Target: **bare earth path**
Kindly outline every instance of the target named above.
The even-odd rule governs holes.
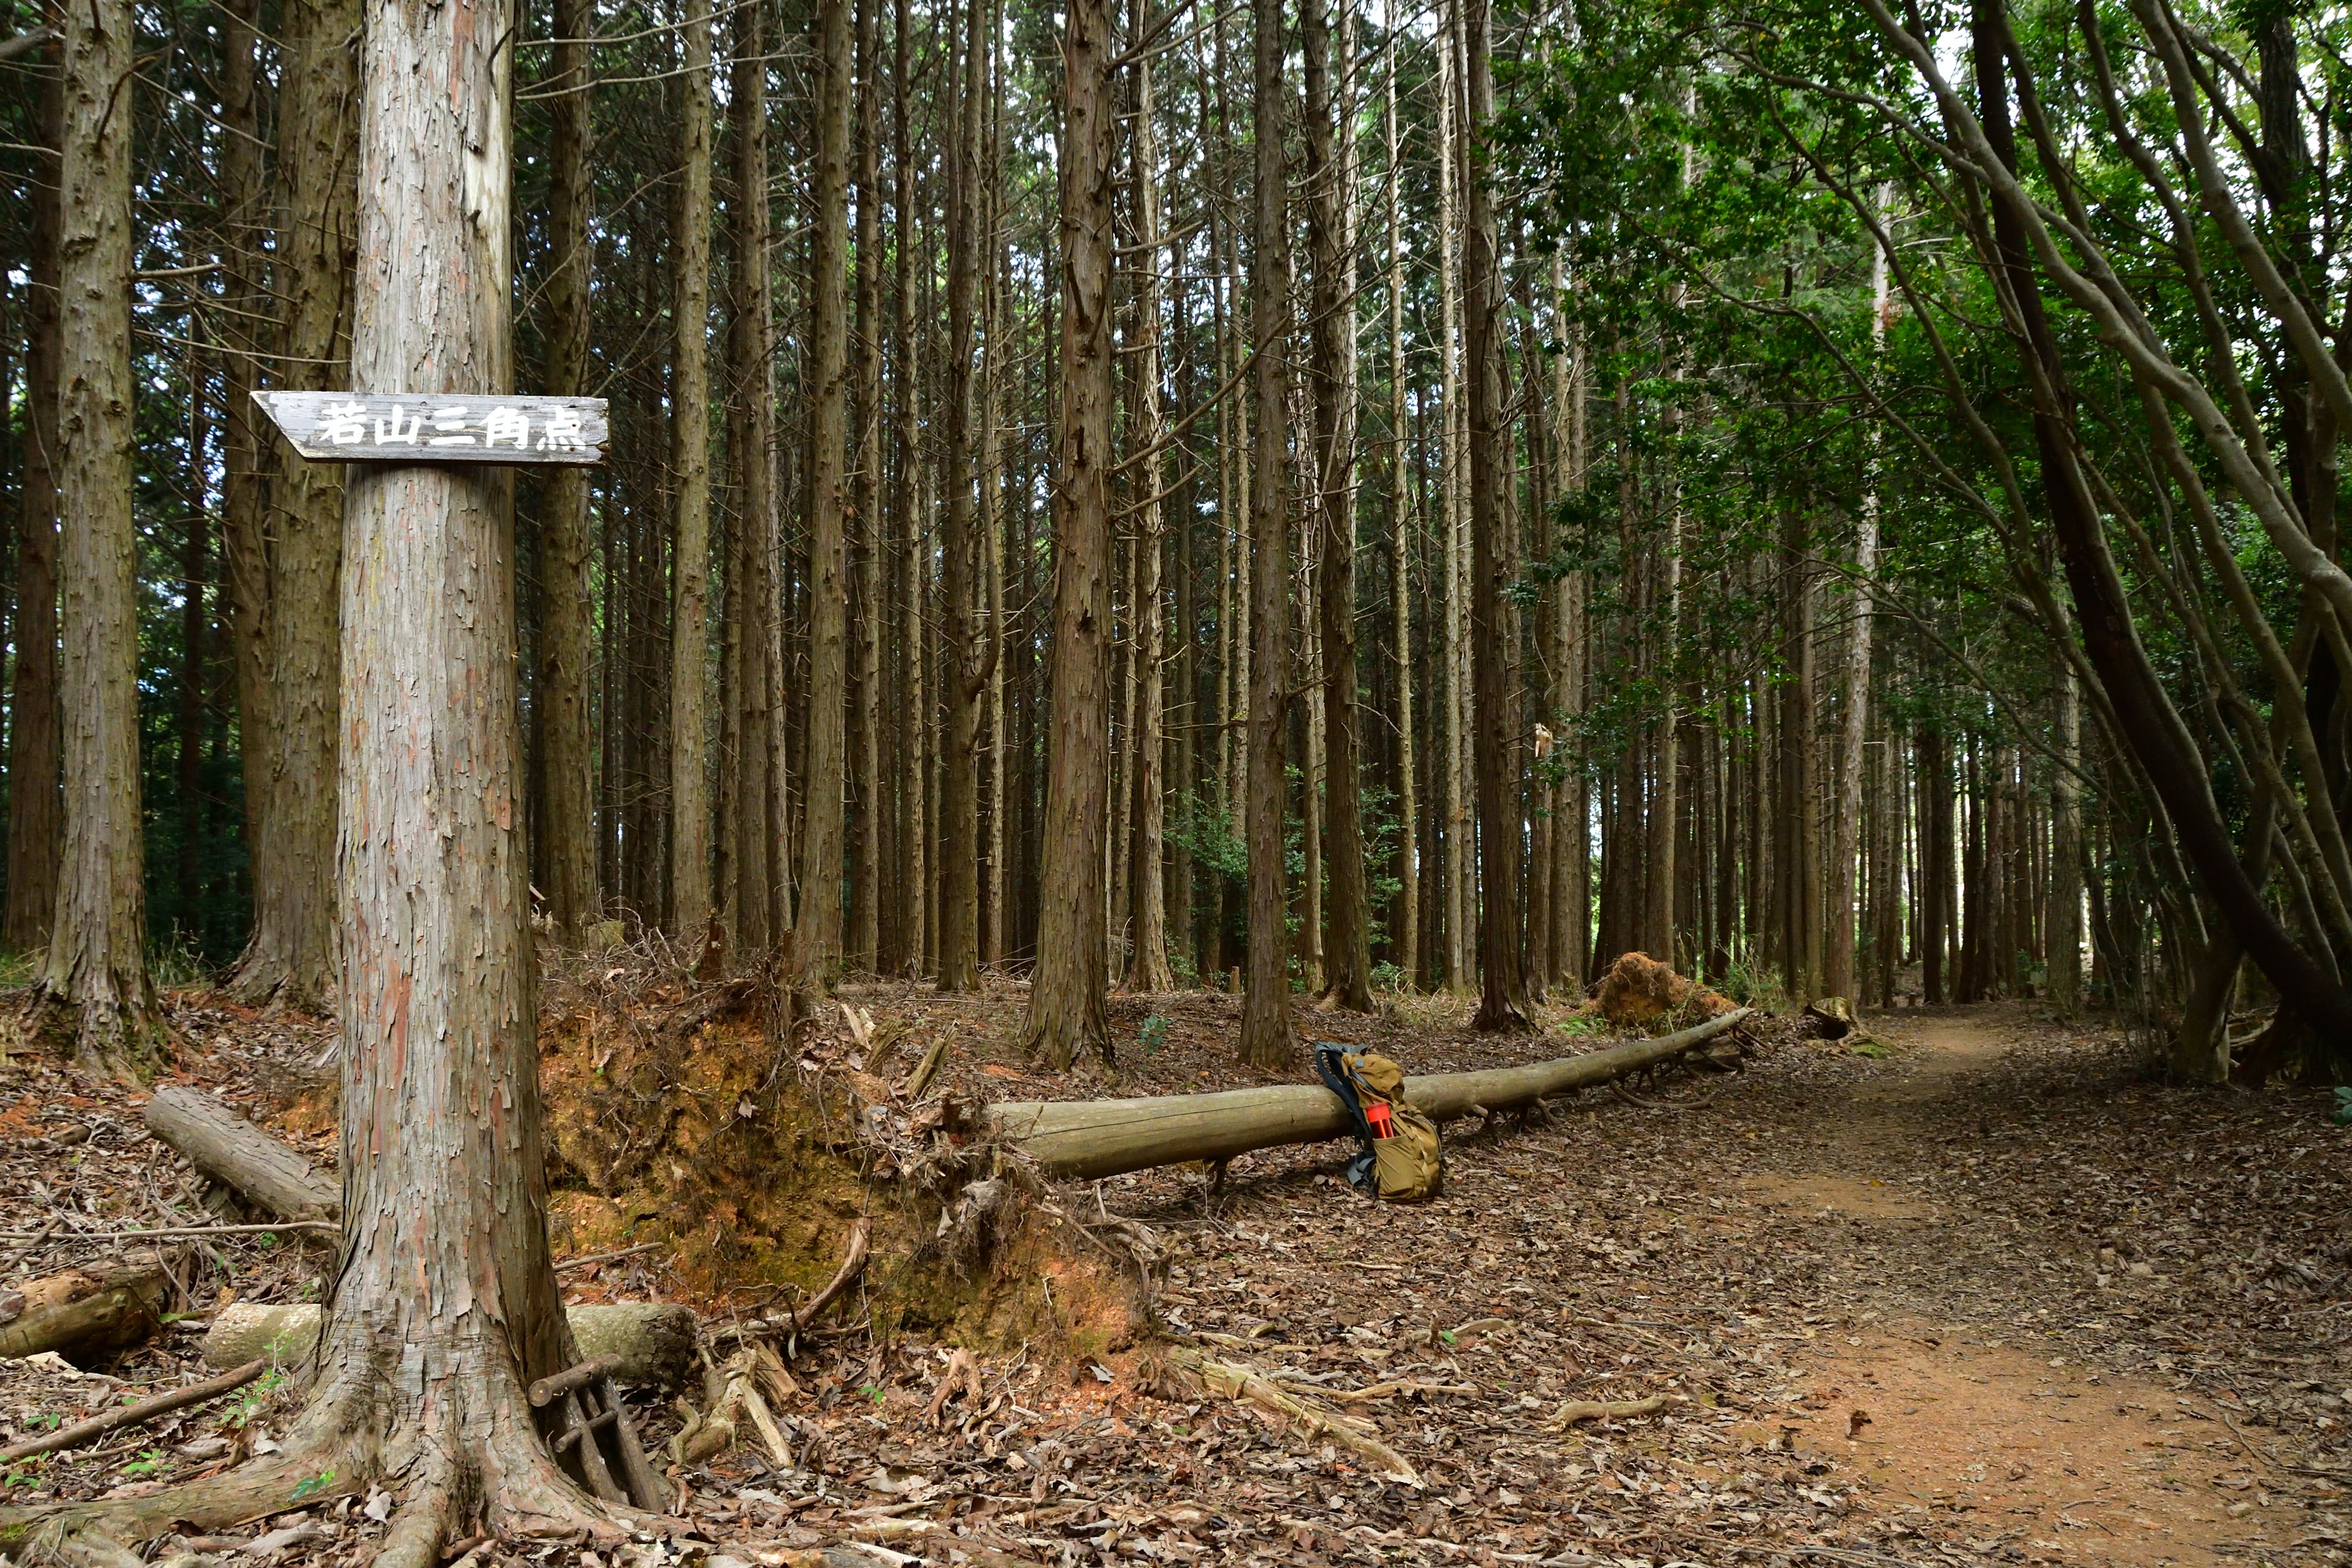
[[[2347,1562],[2352,1315],[2352,1134],[2327,1125],[2324,1093],[2179,1089],[2149,1081],[2110,1029],[2061,1026],[2024,1007],[1983,1007],[1876,1019],[1889,1049],[1873,1056],[1825,1042],[1790,1042],[1702,1106],[1687,1083],[1647,1089],[1647,1108],[1591,1096],[1555,1125],[1452,1139],[1453,1191],[1423,1210],[1368,1209],[1330,1190],[1328,1150],[1261,1156],[1215,1221],[1200,1220],[1198,1176],[1135,1177],[1125,1206],[1194,1238],[1170,1292],[1178,1325],[1244,1336],[1296,1370],[1465,1382],[1481,1394],[1382,1406],[1381,1429],[1432,1480],[1418,1502],[1287,1491],[1276,1517],[1430,1561],[1986,1563],[2312,1564]],[[1690,1400],[1667,1419],[1557,1427],[1545,1418],[1560,1401],[1659,1393]],[[1246,1471],[1221,1496],[1251,1501]]]
[[[2277,1466],[2226,1423],[2213,1402],[2099,1366],[2098,1346],[2067,1354],[2072,1334],[2123,1334],[2126,1323],[2079,1300],[2082,1272],[2020,1259],[1996,1261],[1990,1279],[1961,1267],[1920,1298],[1906,1289],[1801,1360],[1834,1424],[1843,1414],[1882,1503],[2006,1535],[2026,1532],[2028,1551],[2117,1563],[2203,1563],[2268,1552]],[[1981,1235],[2012,1228],[2017,1217],[1920,1172],[1920,1154],[1951,1136],[1988,1142],[2006,1100],[1990,1081],[2006,1052],[2000,1018],[1958,1016],[1885,1025],[1881,1033],[1907,1050],[1903,1071],[1855,1089],[1844,1115],[1822,1119],[1814,1169],[1758,1175],[1750,1184],[1758,1198],[1796,1219],[1842,1233],[1839,1241],[1915,1275],[1969,1258]],[[2116,1258],[2094,1292],[2115,1291],[2118,1308],[2157,1279]],[[1978,1169],[1989,1156],[1969,1153],[1961,1168]]]

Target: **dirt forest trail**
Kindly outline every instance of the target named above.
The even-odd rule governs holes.
[[[2144,1381],[2105,1373],[2078,1356],[2043,1354],[2042,1317],[2074,1309],[2044,1304],[2039,1274],[1997,1263],[1988,1279],[1968,1268],[1969,1234],[2004,1226],[2007,1215],[1917,1171],[1916,1153],[1958,1133],[1989,1137],[2005,1105],[1985,1079],[2007,1053],[1999,1015],[1954,1014],[1881,1023],[1879,1035],[1904,1051],[1895,1070],[1790,1126],[1769,1149],[1801,1142],[1822,1156],[1807,1171],[1760,1171],[1748,1184],[1762,1203],[1863,1237],[1892,1284],[1906,1275],[1943,1275],[1924,1300],[1899,1284],[1883,1307],[1865,1310],[1855,1333],[1824,1335],[1798,1364],[1811,1376],[1833,1442],[1839,1419],[1885,1500],[2029,1530],[2071,1559],[2130,1564],[2226,1561],[2261,1547],[2263,1532],[2242,1460],[2261,1456],[2249,1441],[2211,1438],[2216,1408]],[[1948,1310],[1954,1297],[2010,1308],[2005,1323]],[[2208,1468],[2238,1478],[2234,1488],[2206,1485]]]
[[[1469,1379],[1483,1394],[1384,1415],[1381,1426],[1432,1479],[1402,1530],[1434,1561],[1987,1563],[2302,1564],[2352,1562],[2345,1511],[2352,1325],[2341,1287],[2314,1288],[2345,1242],[2347,1144],[2317,1093],[2181,1090],[2149,1082],[2112,1029],[2063,1026],[2022,1005],[1874,1016],[1880,1046],[1786,1042],[1740,1078],[1585,1099],[1549,1127],[1451,1130],[1452,1191],[1427,1209],[1368,1213],[1335,1198],[1328,1152],[1256,1156],[1216,1224],[1202,1226],[1199,1175],[1121,1178],[1162,1197],[1128,1209],[1199,1230],[1171,1279],[1174,1325],[1235,1335],[1276,1358],[1365,1359],[1365,1376]],[[1689,1401],[1668,1420],[1554,1426],[1559,1402],[1664,1394]]]

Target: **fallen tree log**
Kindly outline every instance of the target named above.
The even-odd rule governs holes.
[[[1344,1138],[1354,1130],[1339,1099],[1319,1085],[1280,1085],[1218,1092],[1121,1100],[998,1103],[987,1112],[997,1131],[1053,1174],[1081,1178],[1103,1177],[1182,1161],[1222,1161],[1265,1147]],[[1519,1067],[1408,1078],[1404,1091],[1411,1103],[1439,1122],[1477,1112],[1492,1114],[1517,1110],[1575,1089],[1604,1084],[1703,1047],[1748,1017],[1750,1009],[1740,1008],[1673,1034]]]
[[[139,1343],[154,1333],[172,1286],[170,1276],[159,1257],[143,1253],[110,1266],[71,1270],[28,1283],[11,1295],[21,1295],[22,1306],[0,1324],[0,1358],[23,1357],[48,1351],[69,1354],[94,1354]]]
[[[609,1374],[622,1382],[669,1388],[682,1384],[694,1362],[698,1325],[690,1309],[671,1303],[578,1304],[566,1309],[582,1362],[610,1355],[617,1358]],[[311,1304],[258,1305],[228,1306],[216,1316],[201,1349],[207,1366],[227,1368],[262,1358],[284,1366],[308,1361],[319,1334],[320,1307]]]
[[[299,1152],[245,1120],[216,1096],[174,1085],[156,1090],[145,1107],[144,1121],[151,1132],[184,1156],[205,1177],[228,1186],[266,1215],[281,1219],[341,1219],[341,1199],[339,1183],[318,1170]]]

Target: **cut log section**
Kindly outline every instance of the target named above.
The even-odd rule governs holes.
[[[155,1331],[171,1289],[171,1279],[161,1259],[151,1254],[135,1256],[113,1266],[70,1270],[21,1287],[22,1307],[0,1325],[0,1358],[25,1357],[50,1350],[69,1356],[97,1354],[142,1342]]]
[[[1123,1100],[999,1103],[987,1112],[998,1131],[1053,1174],[1090,1180],[1184,1161],[1223,1161],[1261,1148],[1349,1137],[1353,1126],[1338,1097],[1318,1085],[1282,1085],[1210,1093]],[[1412,1105],[1440,1122],[1479,1111],[1500,1114],[1580,1089],[1601,1085],[1705,1047],[1748,1018],[1750,1010],[1740,1008],[1674,1034],[1525,1066],[1407,1079],[1404,1095]]]
[[[594,1363],[605,1369],[599,1373],[628,1383],[671,1388],[681,1384],[694,1361],[698,1325],[691,1310],[673,1303],[579,1304],[567,1309],[574,1341],[583,1363]],[[223,1368],[266,1357],[283,1366],[308,1360],[319,1333],[320,1308],[315,1305],[232,1305],[217,1314],[201,1349],[205,1365]]]
[[[262,1212],[275,1218],[340,1220],[341,1210],[340,1184],[290,1147],[246,1121],[217,1098],[196,1089],[175,1086],[157,1089],[144,1110],[145,1124],[154,1135],[185,1157],[204,1176],[230,1187]]]

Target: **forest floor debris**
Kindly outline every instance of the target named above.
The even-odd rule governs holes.
[[[1168,1256],[1157,1308],[1165,1333],[1314,1413],[1180,1386],[1150,1337],[1093,1355],[873,1333],[860,1289],[773,1373],[742,1327],[806,1297],[838,1268],[846,1226],[828,1222],[799,1289],[731,1288],[714,1251],[582,1232],[559,1239],[572,1300],[684,1300],[705,1312],[721,1385],[756,1388],[770,1420],[690,1468],[677,1522],[591,1568],[775,1568],[795,1562],[1172,1563],[1670,1564],[2319,1563],[2352,1562],[2351,1133],[2329,1125],[2325,1091],[2177,1090],[2146,1080],[2114,1032],[2011,1005],[1873,1016],[1885,1055],[1766,1028],[1766,1056],[1705,1108],[1649,1109],[1602,1096],[1448,1141],[1452,1190],[1422,1209],[1374,1206],[1339,1180],[1345,1144],[1270,1150],[1235,1161],[1213,1198],[1205,1169],[1165,1168],[1048,1194],[1095,1227],[1148,1226]],[[241,1217],[142,1129],[138,1097],[45,1058],[17,1058],[0,1079],[0,1231],[44,1239],[0,1243],[0,1287],[114,1256],[92,1233]],[[203,1321],[229,1302],[315,1300],[331,1255],[290,1233],[192,1238],[173,1256],[187,1311],[149,1342],[88,1370],[51,1355],[0,1363],[0,1445],[197,1380]],[[1020,991],[1000,983],[968,999],[888,984],[852,993],[863,1017],[804,1049],[887,1087],[929,1059],[947,1095],[1029,1099],[1073,1090],[1019,1064]],[[125,1494],[269,1451],[289,1384],[275,1372],[219,1400],[7,1471],[8,1500]],[[178,996],[185,1077],[240,1101],[321,1166],[332,1164],[332,1109],[319,1069],[333,1032]],[[1276,1081],[1229,1061],[1238,999],[1192,993],[1113,999],[1125,1095]],[[1414,998],[1371,1018],[1300,1015],[1305,1032],[1381,1047],[1417,1072],[1506,1065],[1578,1048],[1591,1015],[1545,1008],[1535,1039],[1470,1037],[1463,1004]],[[181,1568],[364,1562],[392,1500],[350,1499],[175,1546]],[[1382,1480],[1333,1420],[1409,1464],[1421,1487]],[[470,1568],[572,1558],[480,1542],[462,1554]],[[640,1423],[663,1463],[679,1415],[646,1402]]]

